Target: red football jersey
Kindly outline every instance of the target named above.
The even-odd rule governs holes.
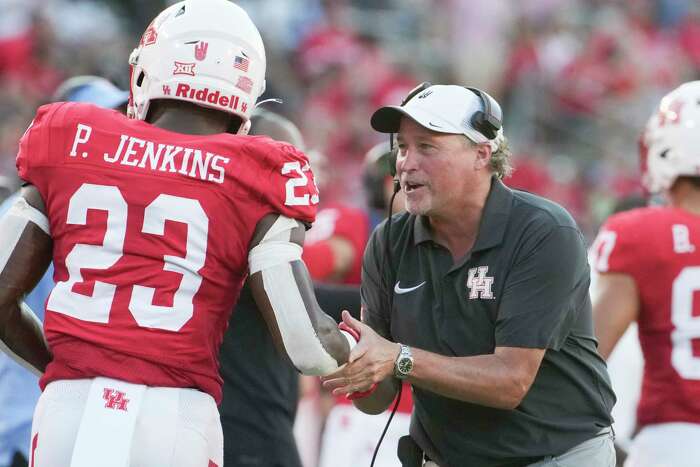
[[[355,251],[355,255],[350,269],[338,283],[359,285],[361,280],[361,267],[363,254],[369,235],[369,217],[364,211],[352,207],[336,204],[332,204],[319,210],[314,225],[307,233],[305,240],[303,258],[313,279],[321,281],[328,280],[332,274],[333,259],[328,250],[327,241],[330,237],[337,236],[343,238],[349,242]]]
[[[651,207],[624,212],[611,216],[601,230],[593,246],[595,269],[600,272],[614,272],[627,274],[634,279],[639,293],[640,306],[638,319],[640,343],[645,360],[643,382],[637,417],[640,425],[673,422],[700,423],[700,217],[680,209],[668,207]]]
[[[105,376],[150,386],[198,388],[220,401],[222,381],[218,373],[218,351],[230,314],[248,270],[248,250],[257,222],[268,213],[277,213],[309,223],[314,220],[318,195],[306,156],[292,146],[259,136],[209,135],[185,135],[164,130],[88,104],[60,103],[41,107],[21,141],[16,163],[21,178],[37,187],[46,205],[52,235],[56,285],[47,301],[44,329],[53,357],[41,381],[42,388],[53,380]]]

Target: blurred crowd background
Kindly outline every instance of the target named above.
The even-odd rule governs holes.
[[[323,181],[322,200],[365,206],[361,186],[362,159],[366,151],[383,137],[369,129],[370,113],[383,104],[398,104],[407,91],[423,80],[477,86],[489,92],[503,105],[505,134],[510,138],[516,170],[507,184],[551,197],[571,211],[590,239],[617,198],[642,192],[638,181],[637,142],[641,129],[658,98],[683,81],[700,78],[700,3],[694,0],[542,0],[523,2],[500,0],[239,0],[259,27],[268,51],[267,96],[282,98],[284,104],[267,104],[300,125],[308,146],[326,157],[317,169]],[[18,140],[39,105],[48,101],[57,85],[65,78],[81,74],[101,75],[127,89],[129,76],[127,57],[152,17],[170,2],[131,0],[0,0],[0,184],[6,194],[17,186],[14,163]]]
[[[700,79],[700,2],[696,0],[306,0],[236,0],[247,10],[259,28],[267,49],[267,91],[261,99],[280,98],[283,104],[267,103],[266,107],[289,118],[301,128],[321,189],[322,207],[333,203],[363,209],[368,205],[363,184],[363,160],[368,150],[385,137],[370,130],[369,119],[376,107],[399,103],[411,88],[423,81],[460,84],[482,88],[499,100],[504,112],[504,128],[514,154],[515,172],[505,183],[557,200],[573,214],[589,241],[619,199],[641,195],[637,145],[644,123],[660,97],[686,80]],[[173,0],[0,0],[0,201],[19,187],[14,162],[19,140],[39,105],[50,101],[58,85],[68,77],[87,74],[103,76],[126,90],[130,81],[127,58],[151,19]],[[300,445],[305,465],[316,465],[319,436],[307,427],[316,422],[311,413],[331,410],[313,408],[299,411],[306,427],[306,441]],[[304,391],[310,405],[318,386],[310,383]],[[324,229],[320,216],[317,229]]]

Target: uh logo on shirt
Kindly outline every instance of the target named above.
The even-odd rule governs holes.
[[[493,299],[492,287],[494,279],[494,276],[487,276],[488,270],[488,266],[479,266],[474,268],[470,268],[468,271],[468,276],[466,285],[469,290],[468,297],[470,299]]]

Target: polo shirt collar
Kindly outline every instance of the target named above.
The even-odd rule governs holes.
[[[501,243],[503,238],[511,208],[513,195],[512,191],[502,183],[502,181],[494,177],[492,181],[491,187],[483,212],[476,241],[471,251],[473,252],[490,248]],[[418,215],[420,216],[415,216],[414,225],[414,245],[424,242],[434,240],[427,217]]]

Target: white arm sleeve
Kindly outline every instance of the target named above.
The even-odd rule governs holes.
[[[301,259],[302,247],[290,241],[291,231],[300,224],[296,221],[286,217],[280,216],[270,229],[261,242],[249,252],[250,275],[261,272],[265,291],[274,312],[275,318],[287,353],[295,367],[305,375],[326,375],[337,369],[339,364],[324,348],[314,328],[294,276],[291,263]]]
[[[9,243],[0,247],[0,273],[4,270],[28,223],[33,223],[50,236],[48,219],[45,215],[35,208],[28,204],[24,198],[20,196],[15,200],[10,208],[4,215],[1,220],[2,224],[2,229],[9,234]]]
[[[29,204],[23,197],[19,196],[14,202],[8,213],[8,215],[14,216],[25,219],[27,222],[31,222],[35,224],[40,228],[48,235],[50,235],[49,221],[45,214],[40,211]]]

